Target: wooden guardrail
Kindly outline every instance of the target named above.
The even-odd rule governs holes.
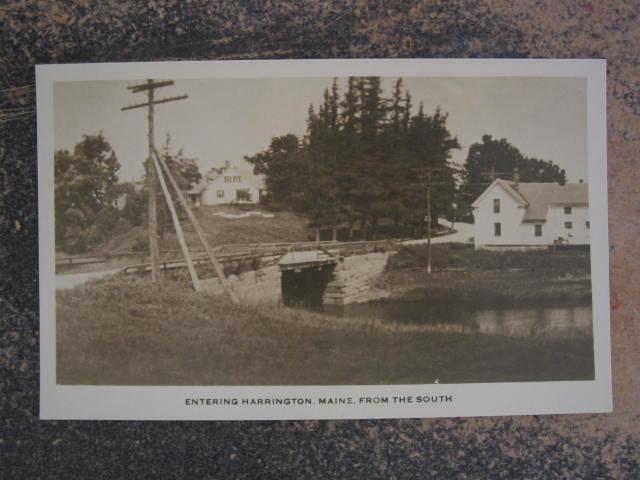
[[[301,251],[315,249],[321,249],[325,250],[329,247],[340,255],[355,253],[370,252],[380,248],[395,249],[395,241],[382,240],[378,241],[340,242],[302,242],[298,243],[234,245],[229,251],[217,251],[217,259],[224,264],[246,261],[252,261],[257,258],[264,260],[273,260],[290,251]],[[186,263],[179,259],[161,261],[160,266],[162,270],[169,270],[186,267]],[[122,272],[129,273],[135,273],[150,270],[150,263],[141,263],[124,267]],[[206,263],[206,253],[197,255],[193,254],[192,259],[195,265]]]
[[[243,261],[250,261],[256,258],[257,254],[245,252],[246,253],[226,254],[217,256],[218,260],[223,264],[232,263]],[[182,260],[166,260],[160,262],[160,270],[171,270],[179,268],[186,268],[186,263]],[[125,266],[121,269],[125,273],[137,273],[150,270],[150,263],[142,263]],[[194,265],[209,264],[209,259],[206,254],[192,255],[192,261]],[[261,255],[262,258],[277,257],[274,255]]]
[[[401,240],[374,240],[370,241],[342,242],[327,241],[313,242],[294,242],[233,244],[219,245],[213,249],[218,255],[237,254],[251,252],[257,254],[262,254],[270,252],[283,252],[290,249],[303,250],[328,247],[342,249],[372,248],[403,241]],[[88,255],[56,257],[56,266],[66,266],[83,265],[99,263],[106,263],[111,260],[131,257],[148,258],[147,254],[142,252],[114,252],[103,255]],[[161,258],[167,263],[182,257],[181,250],[167,250],[160,252]],[[190,250],[194,257],[207,253],[201,249]]]

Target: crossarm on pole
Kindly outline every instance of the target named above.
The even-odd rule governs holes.
[[[155,100],[152,103],[148,102],[137,104],[132,105],[121,108],[121,111],[131,110],[133,109],[147,107],[151,105],[166,103],[174,101],[181,100],[188,98],[188,95],[181,95],[179,96],[171,97]]]

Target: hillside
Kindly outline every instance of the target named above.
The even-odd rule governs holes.
[[[307,241],[313,239],[313,231],[309,228],[307,218],[291,212],[271,212],[259,208],[243,209],[228,205],[220,206],[203,206],[195,209],[194,211],[212,246],[227,244],[267,242],[265,243]],[[117,233],[97,251],[102,253],[125,252],[146,249],[147,245],[146,231],[144,226],[138,226],[121,233]],[[168,223],[160,240],[160,250],[171,250],[180,248],[172,225]],[[200,249],[201,245],[196,234],[189,221],[185,218],[181,222],[188,245],[194,249]],[[260,215],[246,215],[250,212],[259,212]]]

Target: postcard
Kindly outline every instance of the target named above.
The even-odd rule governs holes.
[[[606,121],[606,63],[602,60],[283,60],[37,65],[37,91],[41,356],[40,415],[42,419],[195,420],[408,418],[609,412],[612,408],[608,267]]]

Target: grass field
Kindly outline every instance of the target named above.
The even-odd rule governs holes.
[[[218,213],[243,214],[246,210],[228,205],[204,206],[193,209],[210,242],[214,245],[263,242],[267,243],[308,241],[313,239],[313,232],[308,225],[308,221],[305,217],[291,212],[281,211],[265,213],[273,214],[273,218],[266,218],[258,216],[252,216],[245,218],[225,218],[213,214]],[[109,253],[135,250],[137,245],[142,245],[146,252],[147,238],[144,226],[138,226],[116,236],[104,244],[98,251]],[[160,241],[160,250],[177,250],[179,245],[172,225],[167,225]],[[183,227],[188,245],[193,248],[201,248],[197,235],[187,220],[181,222]],[[249,210],[264,211],[259,207],[253,207]]]
[[[438,244],[432,246],[432,266],[436,269],[463,269],[469,271],[483,271],[496,270],[503,271],[514,270],[543,271],[552,275],[571,275],[575,276],[586,275],[590,274],[590,256],[588,251],[578,250],[571,250],[552,252],[546,250],[518,251],[498,251],[476,250],[471,246],[459,244]],[[411,268],[426,268],[428,248],[426,244],[419,245],[401,245],[397,254],[392,257],[388,265],[388,270],[399,270]]]
[[[274,216],[270,218],[255,216],[243,218],[223,218],[215,213],[244,214],[246,210],[230,205],[221,205],[217,206],[201,206],[194,211],[211,245],[216,246],[231,244],[298,242],[314,240],[313,231],[308,225],[308,220],[300,215],[285,211],[271,212],[252,206],[249,210],[267,213]],[[57,274],[94,272],[114,269],[140,263],[148,263],[148,237],[144,226],[129,228],[125,231],[115,231],[111,239],[94,251],[84,254],[97,256],[114,255],[105,262],[86,264],[62,265],[57,267]],[[161,261],[182,259],[177,238],[172,225],[167,225],[159,241],[160,252],[172,251],[173,253],[161,256]],[[183,228],[187,244],[192,252],[204,250],[195,231],[187,219],[180,222]],[[118,257],[117,252],[139,252],[140,255]],[[67,254],[59,253],[59,257],[67,257]]]
[[[425,268],[427,260],[426,245],[402,247],[398,253],[390,258],[386,271],[378,280],[376,287],[391,293],[390,300],[424,300],[430,302],[478,305],[528,305],[551,306],[587,305],[591,303],[590,259],[588,252],[572,251],[551,253],[546,251],[512,252],[481,251],[444,244],[433,246],[432,259],[434,273],[428,274]]]
[[[63,384],[159,385],[294,385],[431,383],[437,380],[442,383],[574,380],[594,378],[592,337],[560,338],[517,338],[479,334],[473,335],[422,331],[377,321],[330,317],[307,311],[287,309],[276,305],[263,305],[259,307],[235,306],[222,299],[192,292],[184,282],[166,280],[162,285],[153,286],[145,279],[116,277],[57,293],[57,382]]]

